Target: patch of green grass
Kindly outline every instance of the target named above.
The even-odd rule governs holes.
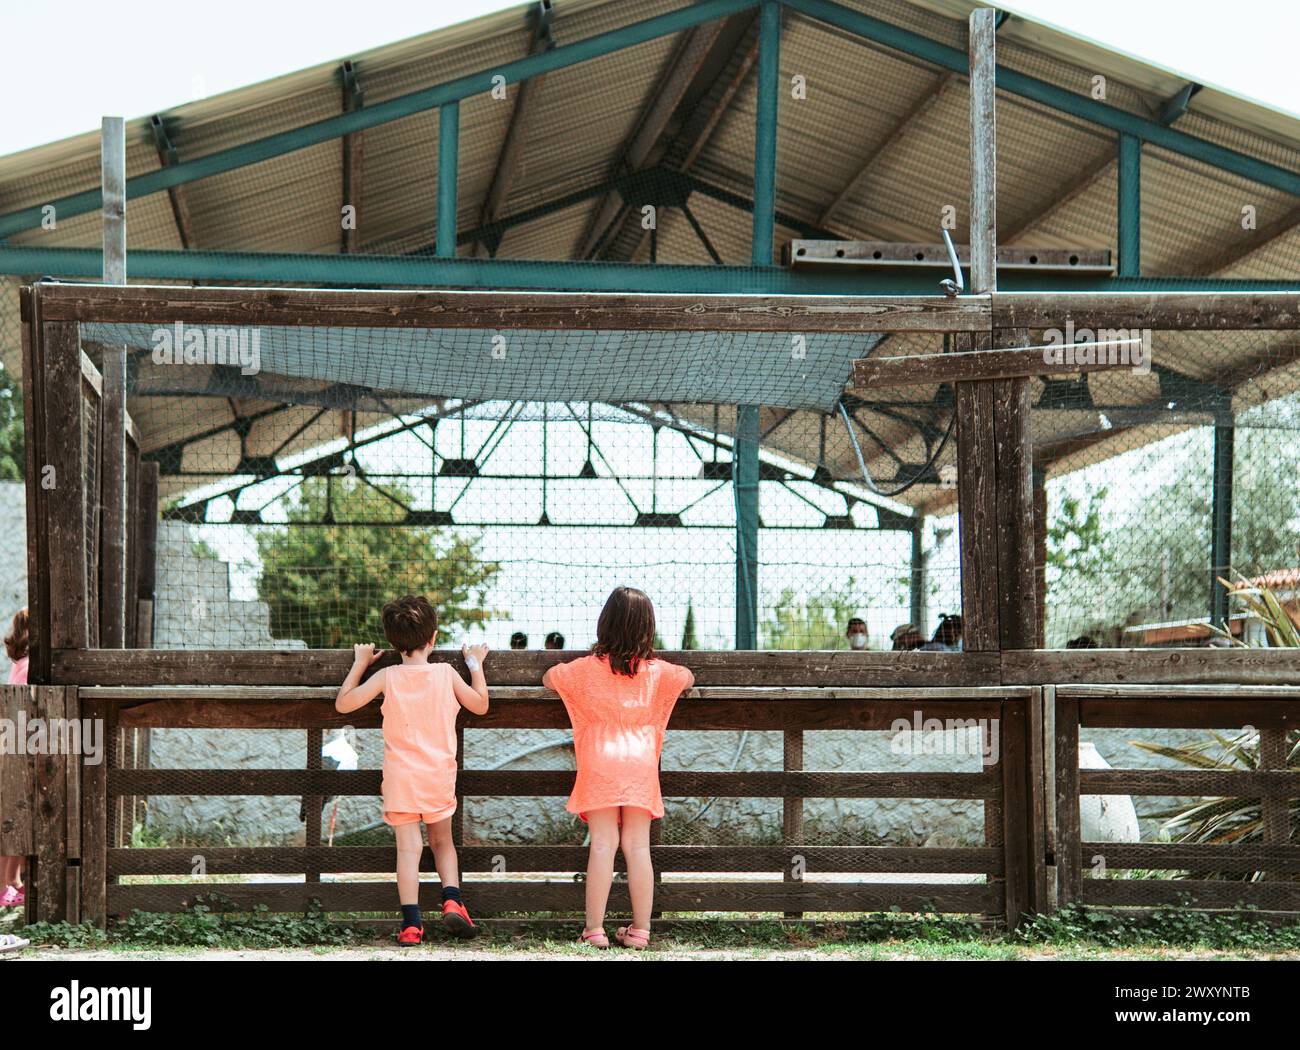
[[[763,958],[774,953],[875,959],[966,960],[1132,958],[1162,958],[1207,953],[1227,953],[1232,957],[1300,952],[1300,923],[1279,927],[1247,912],[1212,914],[1171,906],[1140,916],[1126,916],[1074,907],[1031,919],[1014,934],[960,917],[893,913],[832,916],[796,923],[760,921],[741,915],[694,917],[690,926],[663,926],[655,934],[655,948],[671,952],[725,952],[733,956]],[[137,912],[102,931],[88,925],[34,923],[23,932],[34,944],[89,950],[309,949],[324,954],[335,948],[391,947],[391,925],[360,922],[364,915],[328,916],[316,906],[303,914],[270,914],[263,908],[240,912],[232,902],[214,893],[180,914],[154,914]],[[575,944],[581,920],[556,915],[565,921],[564,927],[485,927],[482,936],[461,946],[469,950],[500,954],[525,952],[585,956],[596,950]],[[432,931],[428,941],[436,947],[448,942]]]
[[[1188,907],[1166,905],[1140,916],[1129,916],[1074,906],[1061,909],[1053,915],[1035,917],[1015,934],[1025,944],[1062,945],[1087,944],[1108,947],[1198,948],[1273,951],[1300,951],[1300,921],[1287,927],[1269,923],[1248,911],[1216,913],[1195,911]]]

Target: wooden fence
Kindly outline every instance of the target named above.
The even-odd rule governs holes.
[[[654,861],[661,880],[656,906],[667,912],[760,912],[785,914],[903,910],[960,913],[1013,922],[1040,905],[1047,872],[1034,864],[1030,780],[1041,780],[1041,754],[1029,729],[1041,691],[1032,687],[884,687],[848,685],[837,654],[786,654],[776,663],[748,653],[672,654],[695,666],[699,684],[676,708],[669,730],[763,730],[783,733],[784,769],[734,771],[663,771],[664,796],[782,799],[782,842],[771,845],[653,845]],[[375,728],[381,724],[378,706],[343,717],[332,706],[337,687],[313,685],[128,685],[32,688],[23,691],[53,712],[56,695],[85,718],[103,722],[106,740],[118,742],[102,764],[67,763],[66,769],[81,780],[66,796],[80,805],[77,840],[69,839],[67,871],[80,890],[36,896],[35,916],[98,922],[133,911],[176,911],[214,893],[242,908],[301,911],[314,900],[332,912],[390,912],[394,900],[392,847],[324,847],[318,815],[325,796],[379,795],[380,770],[336,771],[319,769],[319,734],[333,727]],[[303,846],[132,848],[121,799],[165,795],[255,795],[315,799]],[[983,807],[983,842],[953,847],[818,845],[804,841],[803,799],[972,799]],[[465,842],[459,821],[455,829],[466,887],[478,914],[581,911],[583,888],[573,875],[586,867],[584,846]],[[955,759],[960,771],[831,771],[802,769],[804,734],[810,731],[884,731],[916,719],[956,720],[997,735],[990,762]],[[309,733],[308,769],[123,769],[122,739],[132,731],[161,728],[303,730]],[[568,728],[567,716],[557,697],[538,686],[499,683],[540,676],[543,663],[577,654],[499,654],[490,713],[467,720],[476,730]],[[572,788],[573,771],[467,769],[457,781],[460,797],[566,796]],[[284,880],[249,882],[209,881],[210,876],[284,876]],[[627,908],[626,889],[616,883],[611,908]],[[918,654],[918,667],[944,660],[942,654]],[[100,653],[95,658],[123,661],[127,654]],[[808,684],[829,674],[832,684]],[[788,684],[754,685],[756,678]],[[427,848],[422,868],[433,869]],[[383,880],[356,878],[384,872]]]
[[[1300,833],[1287,802],[1300,798],[1300,763],[1288,766],[1289,732],[1300,728],[1300,687],[1196,685],[1154,687],[1128,684],[1048,686],[1044,698],[1054,713],[1055,848],[1057,903],[1130,908],[1176,905],[1209,909],[1248,907],[1300,920]],[[1186,841],[1126,843],[1084,841],[1080,829],[1081,795],[1226,799],[1260,806],[1258,824],[1226,823],[1210,842]],[[1076,759],[1081,733],[1091,729],[1205,729],[1233,737],[1258,733],[1257,760],[1247,758],[1241,765],[1212,768],[1122,768],[1080,770]]]

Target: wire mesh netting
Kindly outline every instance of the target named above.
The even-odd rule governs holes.
[[[939,351],[941,336],[822,335],[802,343],[785,333],[515,332],[300,328],[219,330],[186,359],[183,332],[137,325],[86,325],[88,351],[122,342],[130,347],[131,414],[143,433],[143,456],[160,463],[164,521],[159,540],[154,644],[163,647],[340,647],[362,639],[382,642],[377,610],[398,591],[429,592],[438,600],[448,643],[480,639],[502,648],[521,632],[532,648],[557,631],[571,649],[591,644],[598,607],[617,582],[637,582],[656,599],[663,647],[727,648],[735,643],[736,486],[737,394],[760,398],[759,645],[766,648],[844,647],[849,619],[864,619],[871,649],[928,642],[946,615],[960,611],[953,392],[947,383],[861,390],[844,384],[854,358]],[[1206,644],[1218,577],[1268,578],[1292,602],[1300,504],[1294,435],[1300,422],[1290,333],[1154,332],[1135,367],[1031,381],[1033,457],[1047,508],[1041,531],[1046,646]],[[1238,616],[1229,626],[1242,639],[1248,625]]]

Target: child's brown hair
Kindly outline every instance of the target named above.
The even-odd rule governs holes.
[[[614,673],[634,677],[641,661],[654,657],[655,616],[652,602],[646,593],[636,588],[619,586],[611,593],[598,619],[597,640],[592,649],[593,654],[606,657]]]
[[[425,596],[407,595],[387,603],[382,610],[383,625],[386,638],[393,647],[403,654],[408,654],[429,644],[437,631],[438,623],[436,611]]]
[[[16,661],[29,655],[30,636],[29,629],[29,616],[27,608],[22,608],[13,617],[11,633],[4,638],[5,649],[10,659]]]

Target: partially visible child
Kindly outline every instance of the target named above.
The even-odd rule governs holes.
[[[5,649],[12,662],[8,678],[8,684],[27,684],[29,656],[29,618],[27,608],[22,608],[14,616],[10,633],[4,639]],[[23,880],[23,858],[19,856],[0,856],[0,908],[25,905],[25,892]]]
[[[401,657],[401,663],[380,669],[362,684],[361,676],[377,656],[373,644],[354,645],[354,664],[339,691],[335,709],[344,714],[358,710],[382,693],[384,746],[382,794],[385,822],[394,827],[397,852],[397,878],[402,917],[398,940],[403,947],[420,944],[424,933],[419,901],[419,863],[423,848],[419,824],[423,820],[441,884],[443,924],[456,936],[471,937],[477,931],[462,901],[457,857],[452,838],[451,819],[456,809],[457,740],[456,719],[461,707],[480,716],[488,711],[489,695],[482,666],[489,650],[485,644],[461,648],[473,683],[468,685],[449,663],[429,663],[437,631],[437,614],[426,597],[409,595],[385,604],[382,614],[385,636]]]
[[[596,643],[590,655],[549,668],[542,683],[560,694],[572,722],[578,775],[566,807],[589,824],[590,846],[586,882],[586,919],[581,941],[603,949],[610,945],[603,927],[616,852],[621,846],[627,871],[632,908],[632,925],[617,929],[616,938],[623,946],[640,949],[648,946],[655,883],[650,853],[650,821],[664,815],[658,770],[666,726],[677,699],[694,684],[691,670],[654,657],[655,616],[652,602],[642,590],[620,586],[611,593],[598,619]]]

